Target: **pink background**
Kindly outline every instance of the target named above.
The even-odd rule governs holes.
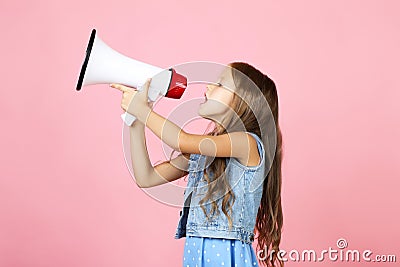
[[[189,3],[185,1],[4,1],[0,2],[1,61],[0,68],[2,87],[0,94],[1,133],[0,226],[0,266],[97,266],[181,266],[184,238],[177,240],[173,238],[179,217],[179,209],[159,203],[136,186],[125,163],[121,145],[120,92],[103,85],[83,88],[79,93],[74,89],[91,28],[97,28],[100,37],[112,47],[139,60],[163,67],[198,60],[225,63],[236,60],[247,61],[271,76],[278,86],[281,126],[284,140],[283,191],[284,226],[281,247],[287,251],[309,249],[319,251],[336,247],[337,238],[346,238],[349,249],[372,250],[374,254],[395,254],[400,257],[399,229],[400,125],[399,85],[400,5],[398,1],[323,1],[315,0],[293,1],[205,1]],[[326,259],[323,263],[302,263],[288,262],[288,266],[335,265],[361,266],[366,263],[333,262]],[[152,161],[164,160],[163,153],[152,153]],[[149,149],[155,152],[160,143],[149,142]]]

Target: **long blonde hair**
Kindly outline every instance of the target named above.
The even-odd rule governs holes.
[[[277,256],[281,239],[281,233],[283,222],[283,216],[281,202],[281,188],[282,136],[278,120],[278,97],[275,83],[266,75],[254,67],[247,63],[241,62],[233,62],[229,64],[237,92],[234,95],[231,107],[236,114],[236,120],[233,116],[229,118],[227,125],[222,125],[216,122],[214,128],[207,134],[212,135],[218,135],[233,131],[244,126],[245,130],[256,134],[261,138],[260,126],[266,126],[272,119],[275,124],[274,130],[276,131],[276,147],[270,170],[263,185],[263,193],[256,220],[255,230],[259,233],[256,237],[258,241],[257,251],[261,249],[260,257],[262,258],[261,263],[266,266],[275,266],[277,260],[280,266],[284,265],[283,261],[279,260]],[[221,208],[228,220],[230,229],[232,226],[232,207],[235,200],[235,196],[231,189],[229,182],[225,174],[226,164],[224,157],[216,157],[204,172],[204,177],[208,184],[208,189],[204,198],[198,201],[208,220],[211,217],[207,214],[203,204],[211,200],[212,205],[210,215],[219,214],[217,201],[213,199],[213,196],[223,193],[222,204]],[[250,86],[249,82],[255,83],[267,101],[270,108],[271,113],[266,112],[266,108],[262,103],[259,96],[252,91],[245,89]],[[265,148],[269,145],[263,140]],[[249,78],[243,80],[243,74]],[[251,108],[246,104],[251,102]],[[272,253],[267,253],[271,250],[275,251]],[[213,176],[208,174],[213,172]],[[272,112],[273,119],[270,117]]]

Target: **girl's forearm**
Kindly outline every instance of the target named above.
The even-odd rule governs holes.
[[[148,108],[141,110],[138,115],[137,119],[144,124],[156,135],[165,143],[175,150],[180,152],[179,144],[179,140],[186,132],[177,125],[153,111],[149,106]]]
[[[146,179],[151,179],[154,169],[150,161],[146,145],[145,132],[145,125],[139,121],[136,121],[130,128],[130,150],[133,170],[137,185],[143,185],[146,183]]]

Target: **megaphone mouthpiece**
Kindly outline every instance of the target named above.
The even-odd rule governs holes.
[[[178,99],[181,97],[187,86],[187,78],[184,76],[180,74],[176,73],[176,71],[172,68],[168,69],[172,72],[172,76],[166,93],[165,96],[169,98],[173,98]]]

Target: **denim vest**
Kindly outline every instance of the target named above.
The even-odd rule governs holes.
[[[174,238],[177,239],[187,236],[196,236],[231,239],[237,239],[250,244],[254,241],[254,230],[258,211],[263,191],[263,186],[265,170],[265,155],[263,143],[255,133],[247,132],[255,137],[260,157],[260,163],[256,166],[246,166],[241,164],[237,159],[232,157],[226,159],[226,176],[236,199],[232,207],[232,213],[228,212],[232,220],[232,228],[229,229],[228,219],[222,211],[221,204],[223,199],[221,195],[217,201],[219,213],[215,213],[211,220],[207,221],[206,217],[198,202],[204,197],[207,190],[208,184],[204,177],[204,169],[207,167],[206,162],[207,156],[199,154],[190,154],[188,170],[188,180],[184,195],[184,204],[180,213],[180,217]],[[206,210],[210,217],[211,204],[210,200],[202,204]]]

